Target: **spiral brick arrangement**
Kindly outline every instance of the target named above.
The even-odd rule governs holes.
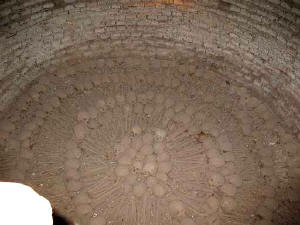
[[[191,0],[123,1],[30,0],[25,2],[11,0],[0,3],[0,179],[25,183],[49,199],[54,207],[78,223],[85,225],[102,225],[106,224],[143,225],[222,225],[299,224],[300,197],[299,193],[300,183],[300,102],[300,61],[299,50],[300,2],[296,0],[240,1],[236,0],[195,1]]]

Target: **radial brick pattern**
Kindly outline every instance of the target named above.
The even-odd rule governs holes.
[[[280,121],[270,108],[246,89],[227,82],[215,76],[208,77],[200,75],[183,77],[177,65],[165,71],[151,73],[151,67],[136,68],[129,66],[122,67],[122,58],[114,62],[104,58],[101,62],[114,68],[114,72],[99,73],[96,68],[86,69],[84,75],[68,71],[81,71],[82,65],[75,65],[67,70],[63,68],[40,78],[15,104],[15,109],[1,124],[2,151],[0,172],[3,179],[24,182],[31,185],[48,198],[54,206],[74,220],[84,224],[98,225],[103,224],[180,224],[184,225],[203,224],[244,224],[250,221],[254,224],[270,224],[273,218],[280,216],[274,213],[284,199],[295,199],[295,189],[290,188],[290,179],[298,175],[299,157],[289,157],[295,154],[299,144],[283,128]],[[149,59],[150,66],[156,60]],[[100,61],[94,60],[96,66]]]
[[[32,0],[23,1],[5,0],[0,2],[0,180],[15,181],[28,184],[51,201],[52,205],[60,212],[81,225],[268,225],[289,225],[300,224],[299,212],[300,206],[300,142],[300,61],[299,46],[300,0],[267,0],[263,1],[229,0]]]

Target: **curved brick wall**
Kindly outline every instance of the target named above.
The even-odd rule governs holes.
[[[23,1],[10,0],[0,4],[0,104],[2,112],[28,84],[41,74],[53,71],[56,66],[61,65],[67,66],[74,58],[95,57],[108,54],[117,56],[131,54],[168,58],[177,53],[187,56],[191,55],[198,56],[199,64],[204,65],[213,73],[254,90],[269,102],[296,133],[300,127],[300,107],[299,103],[300,95],[300,57],[299,53],[300,39],[299,33],[300,19],[300,0],[241,1],[235,0],[210,0],[194,1],[190,0],[126,1],[113,1],[37,0]],[[189,68],[196,71],[202,68]]]

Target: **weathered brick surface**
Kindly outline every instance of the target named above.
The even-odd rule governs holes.
[[[39,0],[21,1],[10,0],[0,3],[0,101],[1,109],[5,108],[38,74],[32,71],[50,62],[55,66],[57,56],[67,59],[69,51],[80,49],[84,52],[77,57],[93,57],[98,54],[110,54],[113,46],[107,48],[103,46],[97,51],[87,43],[97,40],[109,43],[118,42],[138,54],[152,56],[159,55],[163,57],[168,57],[168,51],[176,48],[182,51],[190,51],[205,55],[213,55],[222,59],[214,63],[219,67],[219,72],[233,80],[236,80],[245,86],[251,87],[262,95],[268,98],[270,102],[283,116],[293,114],[295,119],[300,115],[299,98],[300,89],[299,22],[300,2],[295,0],[292,5],[280,0],[256,1],[237,0],[191,1],[187,4],[172,4],[167,1],[163,4],[153,1],[104,1],[86,1],[66,0],[62,1],[52,0]],[[121,51],[117,46],[115,55],[125,55],[126,51]]]

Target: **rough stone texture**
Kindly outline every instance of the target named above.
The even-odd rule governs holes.
[[[185,217],[196,223],[215,224],[214,217],[226,223],[246,224],[252,214],[251,219],[256,220],[262,217],[268,222],[277,217],[285,224],[284,209],[277,213],[277,205],[283,202],[293,201],[299,205],[299,142],[288,129],[284,129],[285,121],[281,121],[267,105],[251,91],[213,72],[211,68],[217,57],[205,58],[198,54],[175,49],[162,48],[162,43],[154,39],[147,49],[141,43],[128,41],[126,46],[118,41],[91,41],[77,48],[71,48],[56,56],[55,63],[46,66],[46,70],[31,71],[39,76],[16,100],[0,122],[0,180],[25,182],[50,200],[53,205],[73,220],[80,219],[80,224],[93,224],[93,218],[102,217],[110,223],[117,221],[127,224],[175,224]],[[98,50],[90,56],[90,46]],[[159,51],[152,51],[159,45]],[[179,203],[172,207],[174,201]],[[279,214],[272,217],[272,213]]]
[[[299,144],[295,138],[300,138],[300,59],[299,50],[300,2],[279,0],[254,1],[238,0],[194,0],[120,1],[37,0],[23,1],[10,0],[0,2],[0,177],[11,180],[30,182],[66,213],[72,214],[74,207],[92,223],[97,214],[90,215],[101,199],[92,200],[87,197],[73,205],[74,199],[72,193],[95,184],[99,178],[95,172],[102,167],[94,163],[94,159],[101,160],[108,156],[102,165],[114,165],[115,161],[110,146],[105,148],[107,155],[98,149],[99,143],[88,145],[97,133],[87,131],[101,129],[96,119],[97,115],[123,104],[122,100],[114,102],[115,94],[126,93],[126,104],[135,104],[133,109],[125,105],[121,114],[105,113],[108,123],[104,128],[103,137],[111,145],[120,141],[112,142],[111,134],[119,129],[111,130],[110,125],[114,128],[121,126],[124,134],[128,134],[131,127],[123,124],[127,115],[133,126],[136,121],[146,122],[153,115],[152,123],[172,130],[171,118],[177,123],[189,124],[189,135],[201,143],[201,151],[205,152],[205,157],[197,156],[196,162],[190,163],[198,149],[182,148],[191,154],[184,164],[180,164],[187,155],[178,153],[178,159],[171,168],[171,173],[177,166],[184,175],[184,183],[176,172],[173,177],[178,179],[186,193],[174,194],[183,198],[187,192],[196,201],[188,207],[194,208],[186,216],[197,214],[197,220],[202,221],[201,215],[224,213],[228,223],[242,221],[252,224],[267,224],[277,203],[282,201],[281,212],[290,211],[283,205],[291,200],[299,204],[297,193],[300,173],[298,162]],[[159,107],[164,99],[154,99],[148,91],[141,96],[134,95],[148,88],[152,93],[170,91],[190,99],[198,96],[198,101],[192,102],[199,112],[190,111],[182,113],[185,105],[168,103],[165,115]],[[85,110],[79,118],[83,124],[74,136],[89,143],[84,146],[64,146],[66,140],[73,135],[74,122],[81,107]],[[89,95],[95,91],[109,98],[107,105],[91,103]],[[174,201],[173,197],[165,186],[155,186],[156,197]],[[170,149],[189,139],[176,139],[176,135],[188,135],[182,130],[171,138]],[[164,184],[172,181],[158,169],[157,178]],[[210,182],[205,181],[207,169],[216,174]],[[207,224],[218,224],[218,217],[206,217]],[[194,189],[200,187],[199,178],[205,195],[198,196]],[[116,181],[109,178],[99,182],[111,191],[115,191],[104,184]],[[120,181],[124,192],[132,193],[131,187]],[[92,194],[102,197],[104,192],[92,189]],[[284,212],[274,216],[285,223]],[[152,191],[142,189],[142,194],[151,195]],[[232,217],[227,217],[227,213],[237,209]],[[169,208],[167,203],[156,210]],[[241,174],[242,182],[236,177],[235,173]],[[85,168],[84,173],[78,171],[79,166]],[[123,115],[117,120],[111,120],[117,115]],[[136,91],[131,95],[127,93],[130,89]],[[237,156],[232,155],[228,150],[233,150]],[[67,163],[61,160],[69,156]],[[169,220],[164,224],[175,224]],[[87,105],[97,108],[83,108]],[[210,140],[206,133],[214,137]],[[198,174],[200,168],[205,172]],[[272,113],[279,114],[280,119]],[[146,220],[139,224],[147,224]]]
[[[102,39],[109,41],[118,41],[127,47],[135,42],[147,48],[151,48],[151,43],[162,43],[152,51],[164,54],[163,46],[168,49],[176,48],[186,51],[192,51],[202,55],[205,59],[212,55],[219,59],[213,65],[215,72],[255,90],[261,95],[267,98],[270,102],[294,129],[300,127],[299,120],[299,82],[300,59],[299,52],[299,1],[271,1],[255,2],[231,0],[221,1],[170,1],[162,0],[154,2],[128,1],[90,1],[78,3],[74,1],[52,1],[36,0],[23,3],[15,1],[6,1],[0,5],[1,37],[0,45],[1,59],[0,71],[1,87],[1,109],[11,102],[20,92],[27,85],[36,78],[32,70],[46,67],[50,64],[55,64],[56,56],[65,54],[74,46],[82,45],[93,40]],[[94,55],[95,51],[93,46],[88,46],[85,55]]]

